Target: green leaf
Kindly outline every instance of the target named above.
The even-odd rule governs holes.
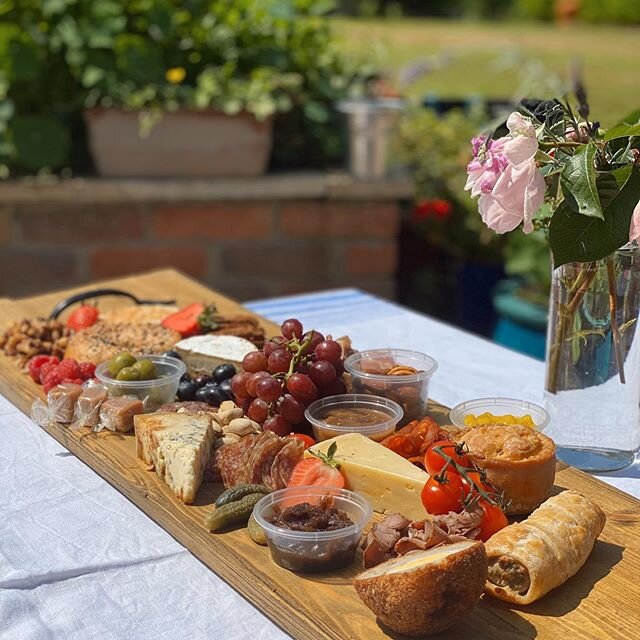
[[[561,182],[563,191],[572,195],[577,207],[578,213],[585,216],[604,219],[596,182],[596,174],[594,160],[597,148],[594,142],[590,141],[589,143],[578,148],[574,155],[567,158],[565,162],[565,167],[561,174]]]
[[[612,195],[612,190],[607,196],[608,202],[604,209],[604,220],[598,218],[581,215],[572,211],[566,202],[560,205],[551,219],[549,230],[549,238],[555,267],[571,262],[588,262],[604,258],[628,242],[630,225],[633,209],[640,199],[640,169],[634,168],[616,195]],[[623,178],[623,173],[612,176],[617,180]]]
[[[627,137],[640,135],[640,109],[638,109],[629,114],[619,123],[608,130],[604,136],[604,140],[607,141],[622,137]]]
[[[30,170],[36,170],[46,167],[59,167],[66,162],[70,146],[69,131],[56,118],[49,116],[16,116],[11,123],[11,134],[16,156],[15,161],[17,165]]]

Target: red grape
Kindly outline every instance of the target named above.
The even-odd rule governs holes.
[[[278,407],[279,412],[286,420],[292,424],[297,424],[303,421],[304,418],[305,406],[292,396],[288,394],[283,398]]]
[[[233,393],[237,399],[245,398],[249,395],[246,389],[246,384],[249,378],[252,374],[246,372],[242,372],[237,374],[232,378],[231,385]]]
[[[287,436],[290,432],[292,427],[290,423],[281,415],[273,415],[264,422],[263,427],[266,430],[270,430],[282,437]]]
[[[281,348],[271,353],[267,362],[267,368],[269,372],[273,374],[278,373],[283,373],[288,372],[290,363],[293,356],[288,350]]]
[[[344,361],[341,359],[337,361],[332,363],[335,369],[337,377],[342,375],[343,374],[345,370],[344,365]]]
[[[287,389],[293,396],[303,404],[307,405],[313,401],[318,397],[318,390],[316,386],[308,376],[298,373],[294,373],[287,379]]]
[[[268,371],[261,371],[251,374],[247,381],[246,386],[247,392],[249,396],[254,398],[257,397],[257,390],[256,385],[259,380],[265,377],[270,377]]]
[[[303,325],[299,320],[295,319],[287,319],[282,323],[281,328],[282,333],[285,338],[291,339],[295,337],[300,338],[303,333]]]
[[[325,386],[332,382],[336,377],[336,371],[334,367],[330,362],[323,360],[319,360],[309,365],[309,376],[314,383],[320,387]]]
[[[267,419],[269,411],[268,405],[262,400],[256,398],[249,406],[247,412],[247,416],[252,420],[261,424]]]
[[[248,372],[253,373],[266,369],[267,365],[267,357],[261,351],[253,351],[248,353],[247,353],[243,359],[242,364],[243,369]]]
[[[319,360],[326,360],[333,363],[341,359],[342,355],[342,349],[339,343],[333,340],[324,340],[315,347],[315,354]]]
[[[258,398],[268,403],[276,401],[282,393],[282,382],[270,376],[268,377],[263,377],[258,380],[255,387]]]
[[[271,353],[278,349],[282,348],[282,346],[271,340],[265,342],[263,348],[263,352],[267,358],[271,355]]]
[[[302,342],[305,342],[308,338],[310,334],[313,334],[309,346],[304,352],[312,353],[315,349],[318,344],[324,341],[324,336],[319,332],[315,330],[312,330],[305,333],[302,338]]]
[[[335,395],[340,395],[346,393],[346,385],[342,378],[335,378],[332,382],[325,386],[321,387],[321,396],[324,397]]]

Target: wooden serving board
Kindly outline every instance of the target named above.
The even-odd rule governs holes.
[[[272,562],[267,549],[253,544],[244,528],[222,534],[210,534],[202,526],[203,517],[220,490],[220,485],[205,484],[198,494],[197,504],[188,507],[180,504],[153,472],[147,472],[135,454],[134,436],[127,434],[76,432],[57,425],[45,428],[50,434],[134,503],[230,585],[293,637],[311,640],[353,638],[368,640],[391,635],[377,624],[374,616],[359,600],[351,583],[361,566],[359,558],[349,569],[325,575],[298,575],[282,569]],[[452,629],[437,637],[449,639],[578,639],[638,638],[640,628],[640,501],[588,475],[564,466],[557,471],[557,487],[575,489],[596,500],[607,514],[607,525],[589,560],[577,575],[537,603],[525,607],[510,605],[483,595],[481,603]],[[216,302],[223,313],[242,309],[238,304],[173,271],[159,271],[139,276],[109,281],[105,285],[123,289],[148,298],[175,297],[179,305],[200,300]],[[0,354],[0,392],[27,414],[35,396],[43,392],[9,359]],[[25,317],[48,314],[58,300],[72,292],[68,291],[21,300],[0,300],[0,324]],[[269,334],[277,333],[277,327],[267,321],[262,323]],[[446,418],[446,408],[434,404],[432,411]]]

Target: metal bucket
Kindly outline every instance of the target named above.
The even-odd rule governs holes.
[[[384,177],[387,173],[389,145],[391,134],[400,112],[404,107],[404,102],[399,99],[362,99],[341,101],[338,105],[338,110],[346,114],[347,118],[349,158],[349,171],[355,177],[362,179],[375,179]]]

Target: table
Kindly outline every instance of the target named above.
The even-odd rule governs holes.
[[[0,638],[83,638],[225,638],[277,639],[288,637],[284,633],[198,561],[150,519],[4,399],[0,398],[0,550]],[[544,364],[352,288],[306,295],[251,302],[246,306],[276,322],[295,316],[308,326],[336,336],[348,334],[359,349],[392,346],[419,349],[433,355],[440,364],[429,394],[448,406],[465,399],[497,393],[539,401],[543,384]],[[640,497],[640,465],[602,479]]]

